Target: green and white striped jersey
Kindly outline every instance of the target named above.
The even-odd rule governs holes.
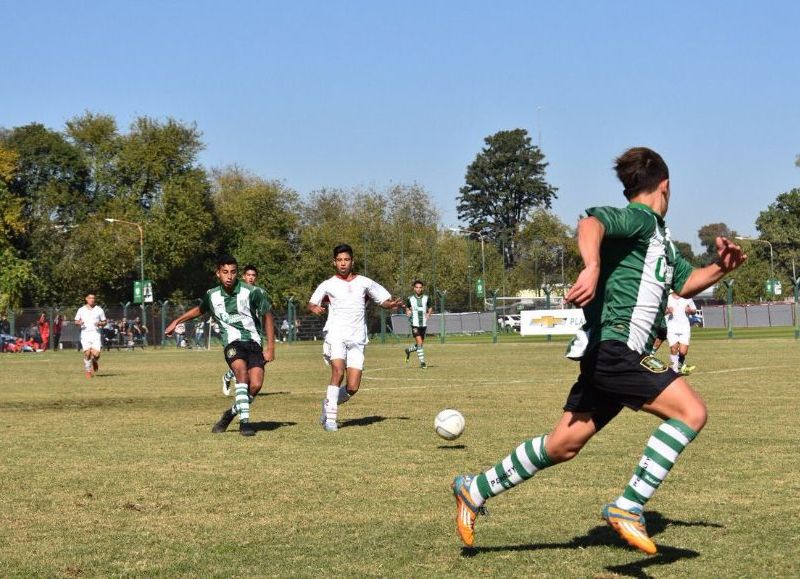
[[[221,285],[207,291],[203,297],[199,307],[203,314],[210,313],[220,324],[222,331],[222,340],[225,346],[234,341],[252,341],[262,345],[262,320],[264,315],[271,310],[271,303],[264,289],[260,287],[247,284],[241,281],[237,281],[230,294]]]
[[[601,341],[616,340],[626,343],[630,349],[640,353],[649,352],[658,330],[663,324],[664,312],[670,291],[680,291],[694,268],[677,252],[663,218],[647,206],[639,203],[630,203],[626,208],[596,207],[587,210],[587,215],[595,217],[603,223],[605,230],[601,248],[601,269],[595,299],[583,309],[587,322],[583,328],[589,332],[589,347]]]
[[[411,309],[411,314],[410,319],[412,327],[426,327],[427,323],[426,313],[431,306],[429,296],[424,294],[418,297],[415,294],[410,296],[406,299],[406,308]]]

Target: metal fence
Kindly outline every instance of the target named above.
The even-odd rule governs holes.
[[[778,327],[795,325],[795,305],[790,303],[769,303],[765,304],[743,305],[731,305],[732,326],[741,328],[754,327]],[[702,310],[704,327],[715,328],[728,328],[728,311],[726,306],[711,306],[705,305]]]

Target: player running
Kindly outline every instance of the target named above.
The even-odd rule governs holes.
[[[632,148],[617,159],[615,169],[630,205],[624,208],[592,207],[578,224],[578,246],[585,266],[565,298],[585,310],[588,343],[580,362],[580,375],[569,393],[562,416],[551,432],[526,441],[482,475],[458,475],[451,485],[457,502],[457,531],[467,546],[473,545],[475,519],[486,500],[520,484],[543,469],[574,458],[589,440],[625,407],[643,410],[663,420],[650,438],[632,478],[617,499],[602,508],[602,517],[629,544],[651,555],[658,550],[646,531],[643,509],[672,467],[679,455],[705,425],[707,417],[706,405],[685,379],[648,353],[662,322],[669,290],[690,297],[722,279],[747,260],[740,247],[723,237],[716,238],[717,262],[701,269],[693,269],[676,250],[664,221],[671,197],[668,166],[656,152],[646,148]]]
[[[327,432],[337,431],[338,405],[346,402],[359,390],[364,364],[364,353],[368,340],[366,322],[366,305],[368,298],[386,309],[394,309],[403,306],[402,298],[393,298],[388,291],[375,281],[353,273],[354,260],[352,248],[346,244],[336,245],[333,251],[333,264],[336,269],[336,275],[320,284],[309,299],[308,310],[317,316],[326,312],[321,303],[327,298],[330,302],[322,353],[331,365],[331,377],[322,406],[321,423]],[[346,377],[345,385],[341,384]]]
[[[102,308],[96,305],[96,297],[94,293],[88,293],[85,297],[86,304],[77,310],[74,322],[81,328],[80,338],[84,356],[84,366],[87,379],[91,378],[99,369],[99,359],[101,354],[102,340],[100,331],[107,323],[106,317]]]
[[[274,360],[274,324],[270,301],[262,288],[237,280],[238,267],[236,259],[228,254],[218,258],[216,273],[220,285],[207,291],[200,303],[171,322],[164,331],[167,336],[171,335],[177,325],[202,315],[210,314],[221,325],[225,359],[235,376],[235,400],[232,408],[225,411],[220,419],[212,428],[213,433],[224,433],[234,418],[238,414],[241,436],[252,436],[257,433],[250,421],[250,407],[263,385],[265,364]]]
[[[255,286],[257,282],[258,271],[254,265],[249,264],[244,267],[242,277],[242,281],[250,285]],[[225,396],[230,395],[232,385],[235,385],[235,376],[233,371],[229,368],[222,378],[222,391]]]
[[[682,297],[673,292],[669,296],[666,310],[667,330],[667,338],[670,348],[670,356],[671,366],[674,371],[684,375],[688,375],[695,370],[696,366],[686,364],[685,360],[688,353],[691,333],[691,325],[688,316],[695,314],[697,309],[693,300]]]
[[[410,322],[412,334],[415,339],[415,345],[405,348],[405,359],[408,364],[411,352],[416,352],[421,366],[424,370],[427,366],[424,353],[424,341],[426,333],[427,322],[433,312],[432,304],[429,295],[423,294],[424,288],[424,282],[416,280],[412,283],[414,294],[406,299],[405,305],[406,313]]]

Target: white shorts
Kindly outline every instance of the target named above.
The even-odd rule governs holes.
[[[689,325],[685,327],[680,327],[672,328],[668,327],[667,335],[667,339],[670,346],[678,343],[686,345],[690,345],[690,340],[691,330]]]
[[[366,345],[342,340],[337,340],[329,341],[326,336],[323,346],[323,356],[328,360],[333,360],[340,359],[345,361],[347,368],[351,368],[363,370],[365,356],[364,355]]]
[[[101,351],[101,338],[100,334],[93,335],[81,336],[81,342],[82,348],[84,352],[90,350]]]

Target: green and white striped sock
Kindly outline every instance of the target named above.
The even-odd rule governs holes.
[[[488,498],[493,497],[511,488],[532,477],[537,472],[553,464],[546,452],[544,446],[547,435],[542,435],[519,445],[513,452],[492,468],[473,478],[469,491],[473,502],[478,506],[482,505]]]
[[[235,393],[234,414],[238,414],[239,418],[239,422],[249,422],[249,413],[250,403],[249,388],[247,384],[237,383],[235,387]]]
[[[425,363],[424,348],[420,346],[418,346],[416,352],[417,350],[417,355],[419,359],[420,363]]]
[[[680,420],[670,419],[660,425],[654,432],[648,441],[643,455],[631,479],[620,497],[616,499],[615,503],[619,508],[629,511],[635,510],[641,511],[646,503],[653,495],[676,461],[678,456],[691,441],[696,437],[697,433]]]

